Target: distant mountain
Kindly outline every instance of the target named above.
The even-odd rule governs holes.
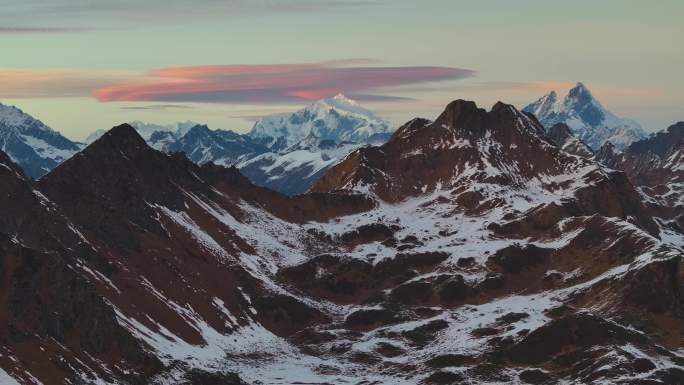
[[[38,178],[51,170],[60,163],[81,149],[80,145],[68,139],[33,117],[16,107],[0,104],[0,150],[4,151],[12,160],[21,166],[25,174],[33,178]]]
[[[138,133],[148,142],[154,134],[160,132],[173,134],[173,137],[179,138],[184,135],[193,127],[199,124],[191,121],[179,122],[163,125],[138,121],[129,122],[128,124],[135,128]],[[106,130],[100,129],[90,134],[85,140],[88,145],[96,140],[106,132]]]
[[[254,140],[270,148],[269,152],[247,158],[235,165],[257,185],[264,186],[291,195],[303,193],[330,167],[356,149],[369,145],[378,145],[384,143],[390,136],[393,129],[391,124],[342,94],[317,101],[294,113],[266,117],[257,121],[248,135]]]
[[[611,142],[607,142],[595,156],[598,161],[610,167],[624,171],[635,185],[640,187],[642,192],[659,203],[675,209],[669,213],[674,214],[679,209],[679,215],[684,214],[684,122],[678,122],[664,130],[654,134],[645,139],[633,143],[621,152],[617,152]],[[680,219],[680,224],[684,229],[684,215]]]
[[[192,128],[200,124],[192,121],[178,122],[165,125],[160,125],[138,121],[129,122],[145,140],[149,140],[153,133],[161,131],[173,133],[176,137],[180,137],[184,135]]]
[[[317,101],[300,110],[290,114],[282,114],[265,117],[257,121],[249,133],[250,137],[264,141],[266,145],[276,152],[284,150],[296,144],[311,134],[322,140],[332,140],[338,143],[343,142],[369,143],[374,142],[382,143],[391,135],[392,125],[372,112],[360,106],[357,102],[346,97],[342,93],[333,97]]]
[[[245,135],[228,130],[214,129],[190,121],[168,125],[161,125],[139,122],[129,123],[151,147],[167,153],[184,152],[189,159],[200,165],[210,162],[227,166],[234,165],[254,183],[290,195],[306,192],[321,174],[351,152],[364,146],[384,143],[391,134],[391,124],[352,100],[340,94],[332,98],[320,100],[292,114],[265,117],[257,122],[249,133]],[[102,135],[105,131],[95,131],[86,142],[91,143]]]
[[[623,149],[633,142],[645,138],[647,134],[638,123],[630,119],[618,117],[603,107],[599,101],[595,99],[586,86],[578,82],[565,96],[560,97],[555,90],[525,107],[523,111],[534,114],[537,118],[547,129],[558,123],[566,123],[577,138],[590,146],[593,150],[598,150],[606,141],[610,141],[618,149]]]
[[[155,148],[161,142],[169,142],[160,147],[167,152],[184,152],[189,159],[200,165],[210,162],[223,165],[232,165],[245,156],[257,156],[270,150],[246,135],[239,134],[229,130],[211,130],[205,125],[196,125],[175,141],[171,140],[173,133],[155,132],[148,142]]]
[[[249,157],[236,164],[236,167],[256,185],[264,186],[288,195],[294,195],[306,192],[313,183],[330,167],[358,148],[366,145],[362,143],[344,142],[338,143],[330,139],[320,139],[312,133],[307,137],[280,153],[272,152],[267,152],[253,157]]]

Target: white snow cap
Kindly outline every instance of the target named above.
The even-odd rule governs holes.
[[[565,123],[570,127],[574,135],[586,143],[595,150],[601,147],[606,141],[610,141],[619,149],[623,149],[631,143],[646,137],[646,133],[636,121],[619,117],[608,110],[594,97],[588,87],[581,82],[577,82],[575,86],[570,88],[561,98],[556,91],[552,91],[525,107],[524,111],[534,114],[545,127],[549,128],[557,123]]]
[[[269,137],[274,139],[285,138],[287,148],[302,140],[312,133],[322,139],[329,139],[339,142],[345,141],[364,142],[376,134],[389,134],[392,130],[392,125],[369,110],[363,107],[356,101],[338,92],[334,97],[319,100],[310,104],[304,108],[291,114],[280,114],[264,117],[256,122],[249,134],[252,138],[262,138]]]

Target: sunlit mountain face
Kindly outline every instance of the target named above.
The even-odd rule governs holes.
[[[588,2],[508,2],[293,0],[274,1],[95,0],[0,0],[0,259],[0,385],[533,384],[684,385],[684,81],[681,73],[684,2]]]

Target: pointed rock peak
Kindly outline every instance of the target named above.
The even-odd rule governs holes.
[[[126,123],[113,127],[85,149],[91,151],[105,149],[111,151],[110,149],[116,149],[120,151],[138,150],[139,149],[148,147],[145,141],[136,130],[134,127]]]
[[[553,137],[562,138],[567,138],[573,136],[573,135],[568,125],[564,123],[557,123],[548,129],[548,134]]]
[[[491,112],[495,112],[499,113],[504,112],[509,112],[514,114],[518,114],[519,112],[518,111],[513,105],[504,103],[505,102],[497,101],[492,108]]]
[[[479,130],[482,128],[484,119],[486,112],[484,109],[478,108],[475,102],[460,99],[451,102],[447,105],[443,113],[439,116],[435,122],[439,126],[455,129]]]
[[[418,117],[411,120],[398,128],[392,135],[389,140],[389,142],[399,140],[414,131],[425,127],[433,123],[431,122],[433,121],[423,118]]]
[[[203,124],[196,124],[192,127],[191,127],[187,134],[198,133],[206,133],[211,131],[207,125]]]
[[[589,90],[583,83],[579,82],[575,85],[575,86],[568,91],[567,99],[568,98],[584,98],[588,99],[593,98],[592,94]]]

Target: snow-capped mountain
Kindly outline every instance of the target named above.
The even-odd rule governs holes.
[[[139,121],[134,121],[128,123],[138,131],[138,132],[146,141],[150,140],[153,134],[160,132],[167,133],[171,133],[175,138],[179,138],[186,134],[190,129],[199,124],[193,121],[177,122],[165,125],[150,123]],[[95,141],[106,132],[106,130],[98,129],[90,134],[85,140],[85,143],[89,144]]]
[[[592,149],[597,150],[608,140],[618,149],[623,149],[633,142],[645,138],[647,134],[636,121],[630,119],[618,117],[603,107],[599,101],[593,96],[586,86],[579,82],[562,97],[554,90],[524,108],[524,111],[534,114],[547,129],[558,123],[566,123],[578,139],[589,145]]]
[[[139,121],[133,121],[128,124],[132,125],[145,140],[149,140],[152,135],[156,132],[163,131],[172,133],[177,137],[181,137],[187,133],[192,128],[200,124],[192,121],[178,122],[165,125],[160,125],[151,123],[147,123]]]
[[[321,139],[312,133],[301,141],[278,153],[270,151],[253,157],[248,157],[234,165],[256,185],[263,186],[288,195],[296,195],[306,192],[313,183],[331,167],[353,151],[367,144],[348,142],[337,143],[330,139]]]
[[[254,183],[290,195],[300,194],[308,190],[315,180],[329,168],[354,150],[367,145],[383,144],[391,134],[391,124],[364,107],[340,94],[334,97],[317,101],[292,114],[265,117],[257,122],[247,136],[229,130],[211,129],[204,125],[189,122],[161,125],[139,122],[130,123],[150,146],[166,153],[183,152],[193,161],[201,165],[210,162],[226,166],[235,165]],[[90,144],[104,133],[99,131],[92,134],[87,140]]]
[[[184,152],[189,159],[200,165],[210,162],[228,166],[233,164],[243,157],[252,157],[270,151],[266,147],[256,142],[246,135],[239,134],[229,130],[210,129],[205,125],[196,125],[183,135],[173,141],[174,133],[168,132],[156,131],[148,141],[154,148],[158,148],[166,152]]]
[[[596,159],[609,167],[624,171],[628,176],[634,185],[640,187],[642,193],[660,204],[668,206],[674,216],[680,215],[678,224],[684,228],[684,122],[678,122],[664,130],[651,135],[647,138],[633,143],[621,152],[615,151],[614,146],[608,141],[596,155]]]
[[[323,140],[332,140],[338,143],[343,142],[370,143],[377,142],[382,143],[388,138],[392,130],[392,125],[369,110],[360,106],[357,102],[339,94],[333,97],[317,101],[291,114],[281,114],[265,117],[257,121],[249,133],[252,138],[261,140],[274,151],[281,151],[286,149],[306,138],[310,133]]]
[[[4,151],[15,162],[20,165],[26,174],[33,178],[38,178],[51,170],[60,163],[80,150],[81,146],[77,143],[73,142],[52,129],[43,123],[16,107],[0,104],[0,150]]]

